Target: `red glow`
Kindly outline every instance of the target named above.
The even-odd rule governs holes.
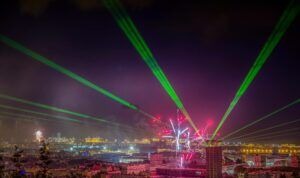
[[[186,121],[186,118],[182,116],[183,117],[179,117],[178,121],[180,125],[181,124],[185,121]]]
[[[153,123],[160,123],[161,121],[161,117],[159,116],[152,118],[151,121]]]
[[[198,130],[198,131],[194,133],[195,138],[196,137],[200,136],[200,132],[199,134],[200,130]]]
[[[164,129],[166,130],[163,130],[163,134],[171,134],[172,131],[168,129]]]
[[[209,119],[207,122],[207,126],[212,126],[213,124],[213,120]]]

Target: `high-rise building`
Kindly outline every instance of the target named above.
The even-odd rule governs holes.
[[[222,147],[218,146],[208,146],[210,147],[206,147],[206,177],[209,178],[221,178],[222,176]]]

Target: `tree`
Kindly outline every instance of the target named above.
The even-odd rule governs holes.
[[[39,160],[37,164],[39,167],[40,168],[37,174],[37,177],[40,178],[44,178],[51,177],[49,173],[49,164],[51,163],[49,147],[49,144],[42,140],[41,143],[41,148],[39,150]]]
[[[238,158],[236,161],[236,164],[242,164],[244,162],[242,160]]]
[[[4,173],[5,167],[4,160],[2,155],[1,153],[0,156],[0,177],[4,177]],[[1,150],[0,150],[0,153],[3,151]]]
[[[14,147],[14,152],[12,158],[13,164],[14,162],[15,169],[12,174],[12,177],[16,178],[20,178],[25,177],[25,170],[23,168],[23,164],[21,160],[22,155],[24,151],[24,150],[19,149],[19,148],[16,144]]]
[[[292,176],[294,178],[299,178],[300,177],[298,173],[295,171],[293,171]]]

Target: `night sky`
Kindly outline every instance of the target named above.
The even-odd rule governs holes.
[[[122,2],[185,106],[197,126],[201,127],[209,119],[215,121],[209,132],[212,132],[233,98],[236,91],[240,85],[287,4],[287,1],[203,1],[187,1],[123,0]],[[0,3],[0,32],[89,80],[146,111],[165,120],[176,116],[176,107],[147,66],[106,9],[97,0],[38,0],[23,0],[15,1],[7,0]],[[0,93],[105,118],[119,123],[151,129],[146,118],[142,115],[124,107],[118,103],[29,57],[7,46],[0,42]],[[300,97],[300,63],[299,59],[300,21],[299,16],[290,27],[228,119],[221,130],[221,134],[228,133],[295,100]],[[64,135],[84,136],[88,135],[114,137],[121,134],[117,130],[97,129],[88,125],[76,127],[69,124],[19,123],[12,119],[1,119],[1,138],[18,138],[31,136],[34,129],[41,128],[49,137],[60,131]],[[300,106],[299,104],[264,121],[247,131],[251,131],[300,118]],[[47,112],[49,111],[0,99],[0,103]],[[278,138],[277,142],[300,141],[296,135],[292,135],[287,138]],[[300,127],[299,122],[284,128],[293,128]]]

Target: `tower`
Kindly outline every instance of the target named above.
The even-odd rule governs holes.
[[[222,176],[222,147],[218,146],[210,146],[206,147],[206,177],[209,178],[221,178]]]

